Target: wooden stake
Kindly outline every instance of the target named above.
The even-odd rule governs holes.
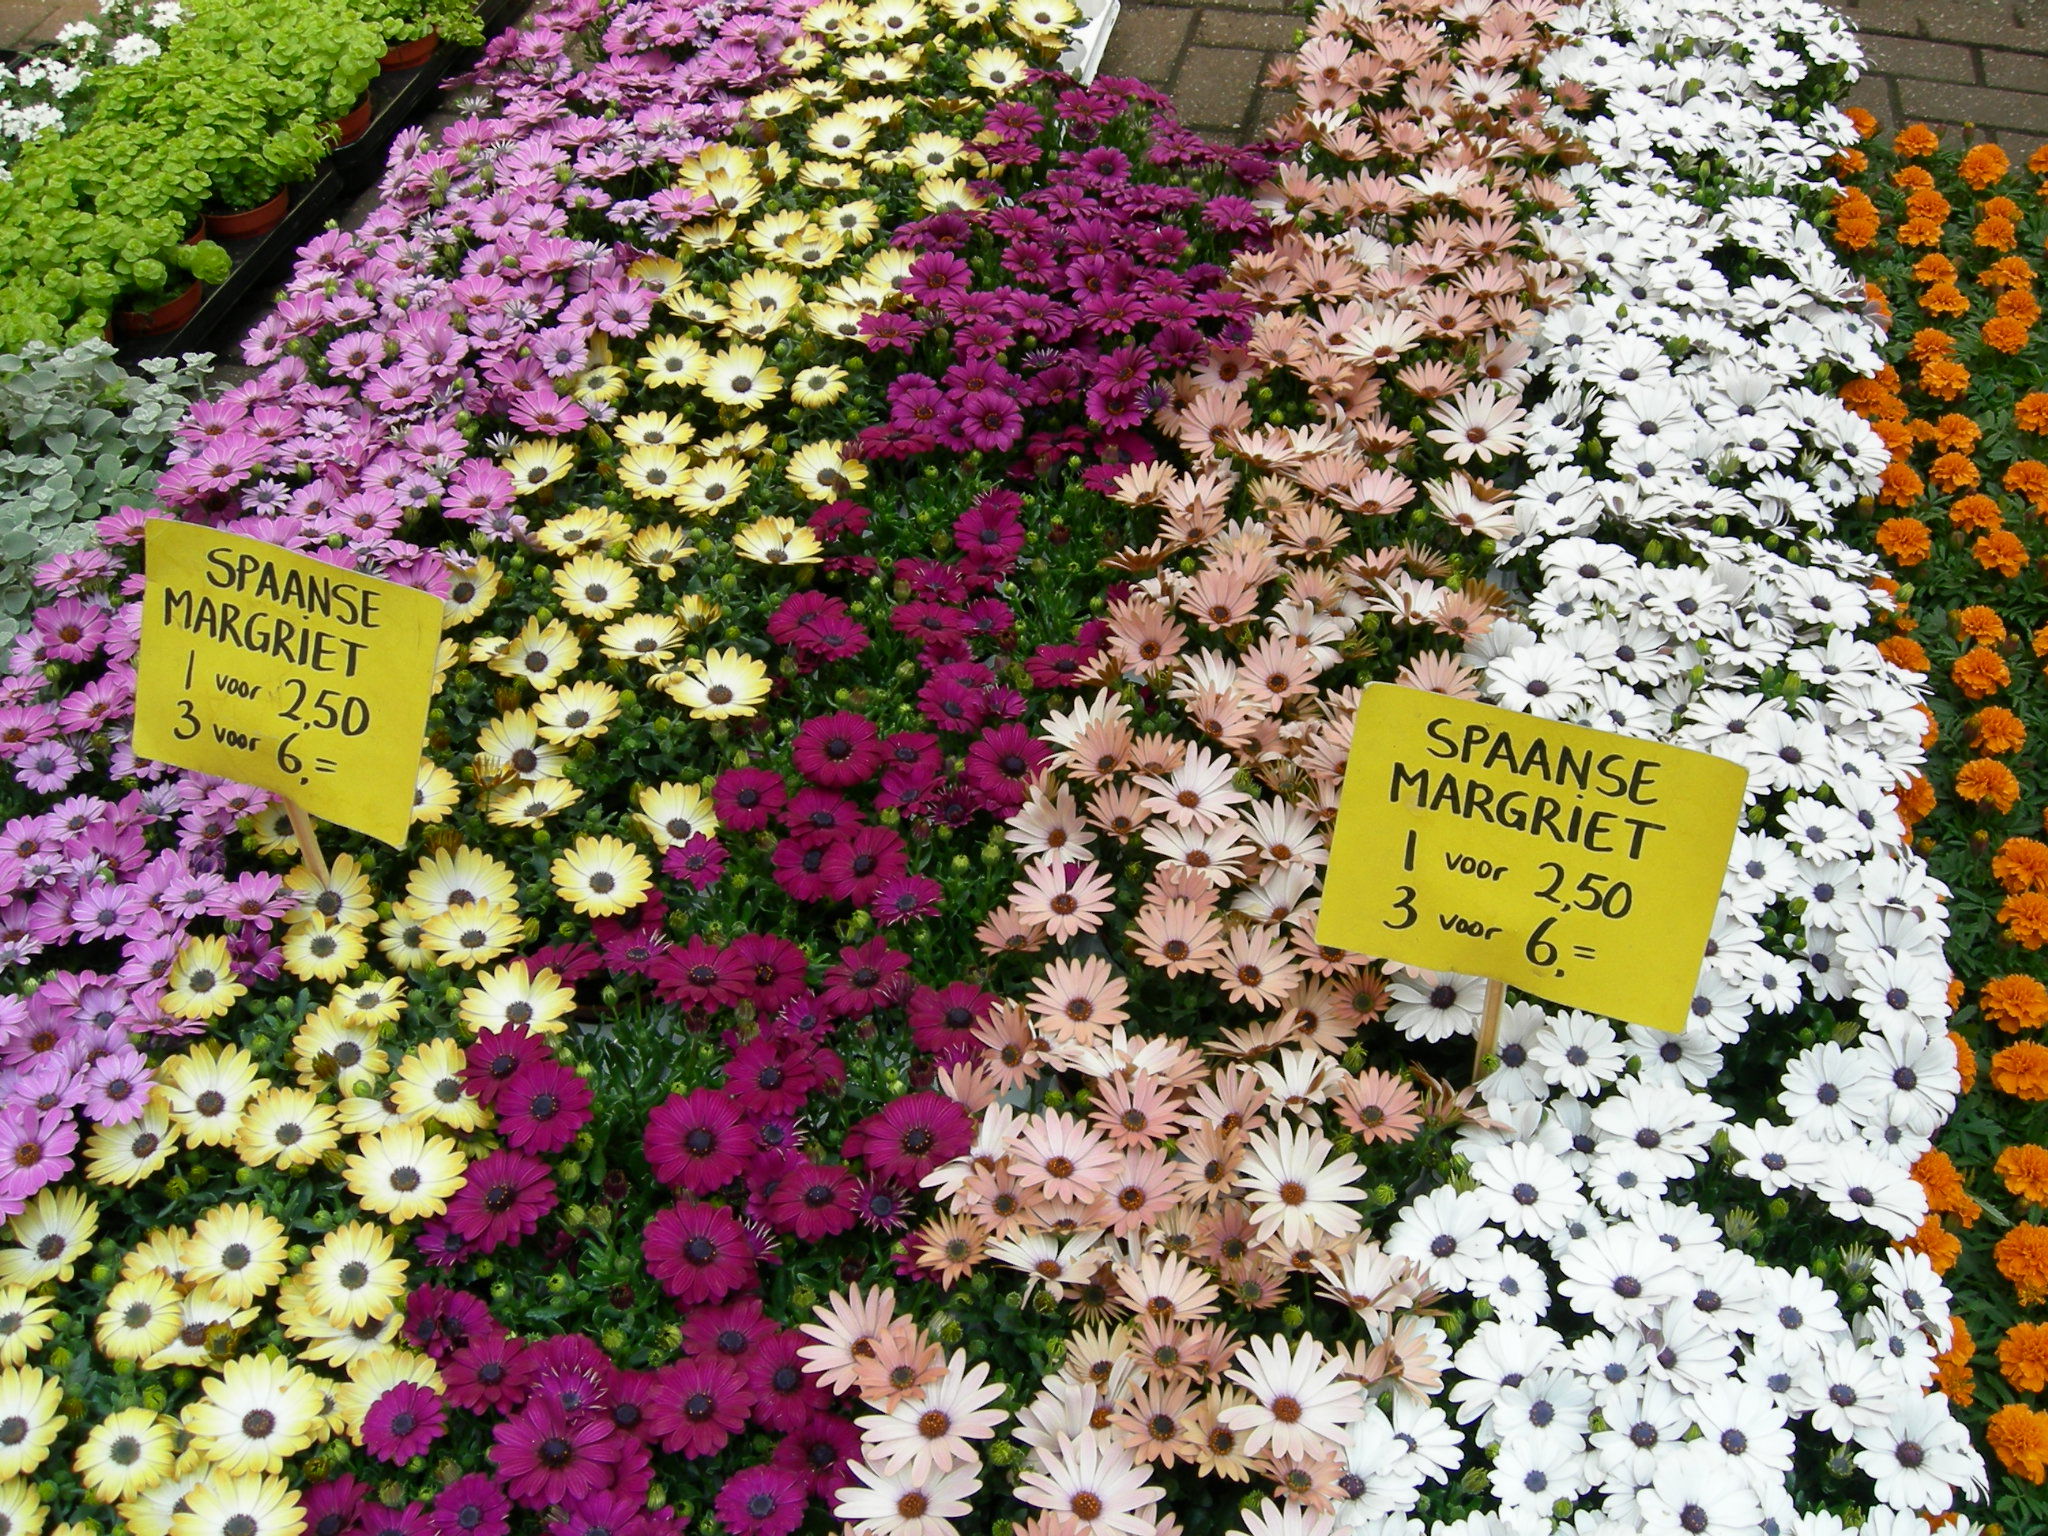
[[[1487,978],[1479,1032],[1473,1062],[1473,1074],[1476,1081],[1480,1073],[1481,1063],[1495,1051],[1505,991],[1504,982],[1496,978]]]
[[[288,818],[305,863],[323,885],[330,883],[329,867],[315,837],[312,819],[296,801],[286,797],[284,803]]]

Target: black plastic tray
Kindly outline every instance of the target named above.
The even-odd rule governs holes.
[[[398,132],[433,108],[443,81],[472,67],[482,49],[442,43],[424,63],[412,70],[380,75],[371,81],[372,118],[361,139],[332,151],[311,181],[292,184],[290,205],[281,223],[262,237],[222,242],[233,264],[224,282],[207,288],[196,311],[177,331],[116,342],[121,357],[132,360],[207,350],[210,342],[230,329],[249,302],[262,297],[266,286],[286,268],[301,246],[324,226],[336,207],[373,186],[382,175],[389,145]],[[519,19],[531,0],[484,0],[479,8],[486,40]]]

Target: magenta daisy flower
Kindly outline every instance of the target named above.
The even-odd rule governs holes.
[[[803,1518],[808,1492],[805,1481],[785,1469],[770,1464],[745,1469],[730,1478],[716,1496],[713,1507],[725,1528],[736,1536],[790,1536]]]
[[[861,1181],[855,1196],[855,1209],[862,1225],[870,1230],[888,1233],[900,1232],[908,1225],[911,1203],[909,1193],[900,1185],[891,1180],[871,1179]]]
[[[797,1161],[784,1171],[766,1205],[766,1218],[771,1226],[806,1243],[817,1242],[852,1227],[858,1218],[853,1203],[857,1182],[843,1166]]]
[[[455,1231],[485,1253],[531,1234],[545,1216],[555,1208],[558,1198],[551,1171],[543,1161],[513,1149],[499,1149],[467,1166],[464,1183],[449,1202],[446,1218]]]
[[[525,1508],[539,1509],[593,1492],[606,1485],[620,1454],[619,1440],[608,1421],[593,1415],[569,1415],[547,1402],[537,1401],[494,1427],[491,1455],[510,1497]]]
[[[480,1031],[465,1049],[464,1087],[486,1108],[495,1107],[504,1088],[528,1067],[553,1062],[552,1052],[543,1038],[530,1034],[522,1025],[514,1024]]]
[[[482,1338],[503,1333],[482,1300],[468,1292],[435,1285],[416,1286],[406,1299],[404,1333],[409,1342],[435,1359],[444,1360]]]
[[[655,1175],[664,1183],[696,1195],[708,1195],[730,1183],[743,1170],[750,1143],[738,1108],[728,1094],[716,1089],[700,1088],[685,1096],[673,1095],[650,1112],[644,1138],[644,1150]]]
[[[763,1035],[741,1046],[726,1066],[726,1089],[742,1113],[749,1116],[773,1116],[801,1110],[821,1077],[819,1055],[804,1042],[786,1036],[774,1037]]]
[[[708,1013],[733,1006],[744,994],[740,963],[724,948],[698,935],[687,942],[658,956],[648,968],[660,996],[683,1007]]]
[[[759,831],[781,813],[788,800],[787,788],[779,775],[762,769],[738,768],[722,773],[714,783],[713,805],[721,826],[736,832]]]
[[[715,1306],[695,1309],[685,1316],[682,1326],[682,1349],[688,1355],[717,1354],[744,1366],[755,1348],[775,1331],[758,1296],[744,1296]]]
[[[459,1350],[442,1365],[446,1400],[472,1413],[505,1412],[518,1408],[526,1399],[534,1369],[528,1358],[528,1347],[510,1336],[485,1336]]]
[[[462,1475],[447,1486],[434,1498],[430,1514],[437,1536],[505,1536],[509,1529],[510,1504],[493,1479],[481,1472]]]
[[[813,1415],[829,1407],[830,1394],[805,1372],[800,1352],[807,1342],[804,1336],[792,1330],[782,1330],[767,1338],[747,1362],[748,1378],[756,1399],[752,1415],[764,1427],[784,1434],[801,1429]]]
[[[445,1419],[439,1398],[432,1390],[415,1382],[402,1382],[380,1395],[371,1405],[362,1422],[362,1444],[369,1453],[386,1462],[401,1463],[424,1453],[445,1430]]]
[[[861,1434],[850,1421],[828,1413],[815,1414],[804,1427],[785,1436],[772,1455],[771,1462],[809,1479],[813,1495],[828,1501],[852,1479],[847,1465],[861,1453]]]
[[[771,1015],[804,993],[809,958],[799,946],[777,935],[763,934],[744,934],[735,938],[729,947],[730,952],[746,969],[748,987],[758,1015]]]
[[[907,1010],[913,1045],[919,1050],[940,1055],[958,1045],[975,1043],[974,1029],[998,998],[967,982],[955,982],[942,989],[919,986],[910,997]]]
[[[891,948],[887,942],[877,937],[861,945],[841,949],[839,963],[827,970],[822,1000],[828,1010],[843,1018],[859,1017],[892,1005],[908,994],[911,985],[909,957]]]
[[[715,1453],[745,1427],[754,1398],[743,1369],[732,1361],[712,1354],[681,1360],[659,1370],[648,1413],[660,1448],[690,1460]]]
[[[933,1091],[902,1096],[880,1111],[863,1119],[848,1131],[842,1147],[846,1156],[862,1158],[872,1174],[915,1186],[935,1168],[967,1152],[973,1135],[966,1113],[955,1101]]]
[[[818,872],[835,900],[864,904],[869,902],[883,883],[906,875],[909,861],[902,838],[888,827],[861,827],[829,844]]]
[[[932,916],[943,904],[944,888],[939,882],[925,876],[902,874],[880,881],[867,903],[880,927],[891,927]]]
[[[661,863],[664,872],[700,891],[710,889],[722,876],[728,858],[722,843],[701,834],[693,834],[688,840],[667,850]]]
[[[793,764],[809,782],[830,789],[844,789],[864,782],[873,776],[883,761],[879,734],[871,721],[855,712],[843,711],[805,721],[798,730],[792,749]]]
[[[591,1117],[592,1087],[581,1077],[557,1060],[544,1060],[523,1067],[499,1093],[495,1107],[500,1131],[509,1145],[522,1152],[541,1154],[556,1152],[569,1145]]]
[[[747,1233],[731,1212],[722,1206],[686,1203],[662,1210],[648,1224],[643,1237],[644,1262],[649,1272],[677,1302],[690,1306],[714,1302],[754,1283],[757,1274],[754,1250]]]

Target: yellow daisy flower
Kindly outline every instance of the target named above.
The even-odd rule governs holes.
[[[974,211],[984,206],[986,200],[974,191],[968,181],[963,178],[933,178],[920,183],[917,192],[918,201],[921,206],[934,213]]]
[[[669,617],[656,614],[636,614],[606,627],[599,635],[600,651],[607,659],[638,661],[650,666],[662,665],[671,660],[684,641],[683,629]]]
[[[537,708],[510,712],[491,721],[478,734],[476,765],[491,781],[510,775],[528,781],[557,777],[562,771],[567,755],[558,744],[544,737]],[[502,900],[511,900],[509,884]],[[543,694],[543,702],[553,695]]]
[[[54,1335],[50,1320],[56,1313],[48,1297],[18,1285],[0,1286],[0,1366],[21,1365]]]
[[[706,440],[698,446],[705,461],[726,457],[736,457],[743,460],[760,452],[767,445],[767,428],[761,423],[756,421]]]
[[[638,819],[647,829],[661,851],[682,844],[694,836],[714,837],[718,824],[711,800],[698,786],[679,783],[663,783],[642,788],[637,792]]]
[[[232,1043],[198,1042],[163,1065],[159,1078],[166,1107],[185,1138],[196,1145],[225,1146],[233,1143],[247,1101],[270,1084],[248,1051]]]
[[[144,1238],[123,1256],[120,1274],[121,1280],[133,1280],[158,1272],[175,1285],[182,1285],[184,1278],[182,1255],[184,1244],[190,1234],[188,1228],[173,1226],[152,1229]]]
[[[750,334],[762,335],[784,324],[801,303],[801,288],[788,274],[771,270],[756,270],[743,275],[728,286],[727,297],[733,324],[737,326],[744,315],[750,328],[764,320],[767,328],[750,330]],[[805,215],[798,214],[788,233],[800,232],[810,222]]]
[[[620,694],[617,689],[605,683],[591,681],[573,684],[556,689],[539,702],[534,711],[542,739],[557,744],[596,739],[605,734],[609,722],[618,715]]]
[[[708,515],[732,503],[743,495],[751,482],[751,471],[736,458],[721,456],[695,467],[677,500],[684,509],[699,515]]]
[[[577,402],[584,405],[603,404],[615,401],[623,397],[630,386],[630,377],[624,368],[608,364],[588,368],[575,376],[571,394]]]
[[[786,89],[776,89],[760,93],[749,99],[746,105],[746,114],[762,121],[768,121],[791,115],[803,108],[803,99],[799,93]]]
[[[789,518],[769,516],[758,519],[736,533],[733,542],[734,550],[744,558],[759,563],[775,565],[801,565],[817,563],[822,557],[822,544],[811,530]]]
[[[511,964],[480,974],[464,990],[458,1006],[458,1018],[473,1034],[514,1025],[541,1035],[559,1034],[576,1005],[574,993],[551,968],[530,974],[525,964]]]
[[[785,472],[789,484],[808,499],[822,503],[850,497],[858,493],[868,482],[869,474],[866,464],[844,456],[845,443],[837,440],[821,440],[804,446],[792,456]]]
[[[183,1366],[211,1370],[234,1346],[234,1338],[260,1315],[257,1307],[238,1308],[202,1287],[184,1293],[180,1299],[181,1321],[176,1335],[171,1342],[142,1362],[147,1371],[161,1371]]]
[[[284,1226],[258,1205],[244,1202],[210,1209],[196,1221],[180,1255],[189,1284],[207,1284],[214,1294],[238,1306],[248,1306],[275,1286],[285,1273],[286,1232]]]
[[[885,36],[903,38],[912,36],[925,29],[928,23],[928,14],[924,6],[913,0],[879,0],[867,8],[864,19]]]
[[[842,66],[845,77],[869,85],[885,85],[908,80],[914,71],[908,60],[877,52],[867,52],[848,57]]]
[[[287,1171],[308,1166],[339,1144],[340,1133],[334,1108],[322,1102],[311,1090],[301,1087],[274,1087],[255,1097],[245,1109],[236,1142],[236,1152],[247,1167],[271,1165]]]
[[[388,1056],[379,1044],[376,1028],[352,1023],[327,1008],[308,1013],[292,1039],[297,1079],[305,1088],[317,1090],[331,1083],[342,1096],[352,1095],[358,1085],[375,1083],[388,1069]]]
[[[343,1101],[336,1106],[339,1129],[347,1137],[374,1134],[392,1127],[409,1124],[413,1119],[399,1110],[395,1099],[388,1087],[381,1093],[353,1097]]]
[[[297,857],[300,853],[287,810],[281,805],[276,805],[255,816],[244,818],[239,827],[256,839],[257,851],[263,855],[290,854]]]
[[[963,25],[990,19],[999,12],[1000,0],[938,0],[940,7],[952,21]]]
[[[696,593],[691,593],[676,600],[673,609],[673,616],[687,629],[693,632],[706,628],[723,614],[721,607]]]
[[[670,689],[671,695],[688,709],[693,718],[709,720],[752,716],[771,688],[767,670],[761,661],[735,648],[715,649],[688,664],[677,683]]]
[[[689,477],[689,459],[674,446],[633,447],[620,459],[617,468],[620,483],[636,496],[655,501],[674,501]]]
[[[422,1043],[402,1059],[391,1091],[398,1110],[410,1120],[431,1119],[452,1130],[465,1133],[481,1128],[490,1120],[489,1112],[466,1089],[462,1078],[466,1064],[461,1047],[453,1039],[439,1038]]]
[[[873,130],[867,122],[851,112],[841,111],[818,119],[811,125],[807,135],[807,143],[814,152],[837,158],[849,158],[863,153],[872,141]]]
[[[871,199],[859,199],[824,212],[823,219],[827,226],[849,242],[863,245],[871,240],[879,227],[879,209]]]
[[[697,385],[704,378],[708,362],[704,347],[684,336],[657,335],[650,339],[638,365],[650,384],[661,386],[688,387]]]
[[[464,844],[435,851],[422,860],[409,875],[406,890],[407,904],[429,916],[466,904],[482,902],[511,909],[516,903],[517,887],[510,867],[488,853]]]
[[[629,447],[661,447],[682,448],[695,437],[695,429],[681,418],[660,412],[640,412],[620,419],[611,431],[615,439]]]
[[[758,410],[779,392],[782,382],[781,372],[768,363],[765,351],[754,345],[739,345],[728,348],[710,360],[702,386],[705,395],[717,403],[749,411]]]
[[[412,817],[413,823],[428,825],[440,824],[454,810],[459,801],[459,784],[454,775],[438,764],[423,756],[416,771]]]
[[[534,533],[535,541],[550,553],[564,560],[584,551],[623,541],[631,531],[631,522],[622,515],[608,508],[581,506],[546,523]]]
[[[448,596],[444,599],[443,628],[472,621],[486,611],[501,589],[502,577],[498,567],[487,556],[469,556],[467,567],[451,573]]]
[[[549,872],[557,895],[584,916],[614,916],[640,905],[651,885],[652,867],[644,854],[619,838],[608,836],[585,836],[552,861]]]
[[[829,406],[845,394],[847,387],[845,370],[835,365],[822,364],[802,369],[791,380],[791,397],[794,404],[803,409],[815,409]]]
[[[225,937],[215,935],[187,939],[166,976],[167,989],[160,1005],[171,1017],[191,1022],[222,1017],[248,989],[235,978]]]
[[[162,1167],[179,1145],[179,1137],[160,1092],[153,1095],[142,1116],[123,1125],[98,1125],[86,1141],[87,1176],[92,1183],[112,1187],[133,1187]]]
[[[281,1359],[260,1355],[245,1355],[229,1361],[202,1383],[200,1400],[186,1404],[179,1418],[201,1454],[231,1476],[281,1471],[290,1456],[312,1443],[314,1426],[324,1405],[324,1394],[302,1369]]]
[[[800,38],[785,47],[778,57],[779,61],[793,73],[801,74],[821,62],[824,57],[824,51],[817,42],[808,38]]]
[[[970,54],[966,62],[969,81],[976,88],[1002,97],[1023,84],[1027,76],[1028,65],[1022,56],[1007,48],[984,48]]]
[[[557,439],[523,440],[500,463],[513,479],[516,495],[532,494],[563,479],[575,464],[576,454],[572,445]]]
[[[394,968],[405,971],[413,971],[432,964],[432,954],[424,946],[425,916],[407,912],[396,912],[380,925],[378,951],[385,961]]]
[[[285,968],[295,977],[302,980],[336,981],[347,975],[366,955],[368,940],[358,929],[313,922],[292,925],[280,946]]]
[[[623,562],[601,554],[587,553],[575,558],[556,572],[553,583],[555,593],[567,611],[584,618],[605,619],[633,605],[640,592],[640,581]],[[674,450],[634,450],[638,452],[667,452],[673,454]]]
[[[299,1343],[298,1359],[333,1366],[346,1371],[358,1362],[393,1348],[404,1323],[404,1307],[395,1305],[371,1320],[352,1325],[337,1322],[310,1306],[310,1285],[297,1275],[280,1288],[276,1306],[278,1319],[288,1337]]]
[[[343,852],[331,860],[328,877],[324,880],[303,862],[286,875],[284,885],[300,902],[288,919],[294,923],[314,919],[333,925],[365,927],[374,917],[375,892],[355,855]]]
[[[423,947],[442,965],[468,970],[504,954],[524,938],[524,926],[516,911],[485,902],[464,902],[429,918],[422,933]]]
[[[337,988],[330,998],[330,1005],[343,1020],[372,1027],[394,1022],[404,1014],[406,1007],[406,984],[402,978],[381,978],[372,976]]]
[[[696,549],[684,533],[673,525],[663,522],[648,525],[636,532],[625,548],[626,558],[634,564],[653,572],[658,579],[665,581],[673,579],[680,565],[695,557]]]
[[[850,163],[837,161],[807,161],[799,172],[798,180],[802,186],[822,191],[848,191],[857,189],[864,183],[860,168]]]
[[[44,1529],[48,1516],[36,1484],[24,1480],[0,1481],[0,1536],[40,1536]],[[132,1536],[164,1536],[129,1524],[128,1529]]]
[[[544,692],[580,661],[581,646],[567,625],[559,619],[542,624],[537,617],[529,619],[519,632],[491,662],[491,668],[502,675],[526,681],[538,691]]]
[[[72,1277],[76,1259],[85,1252],[98,1228],[98,1207],[77,1189],[49,1186],[31,1196],[25,1207],[8,1221],[5,1231],[14,1246],[0,1249],[0,1283],[36,1288],[51,1281],[68,1282]]]
[[[281,1477],[264,1472],[244,1475],[211,1475],[199,1481],[184,1497],[184,1508],[173,1515],[168,1536],[298,1536],[305,1528],[304,1506],[297,1491]]]
[[[361,1139],[345,1166],[345,1181],[364,1207],[397,1223],[443,1213],[448,1197],[460,1187],[467,1162],[452,1140],[443,1136],[431,1136],[419,1125],[394,1126]]]
[[[203,1457],[188,1452],[165,1480],[120,1502],[116,1508],[123,1536],[169,1536],[172,1522],[183,1508],[185,1496],[207,1476],[209,1469]]]
[[[392,1232],[380,1223],[353,1221],[336,1228],[318,1241],[301,1271],[307,1305],[330,1321],[349,1327],[389,1314],[404,1294],[409,1263],[396,1255]]]
[[[842,303],[811,303],[806,306],[805,319],[815,332],[844,341],[856,342],[862,339],[863,309]]]
[[[181,1294],[170,1278],[159,1271],[152,1271],[137,1278],[119,1282],[105,1294],[94,1328],[95,1343],[100,1353],[113,1360],[146,1360],[175,1341],[183,1323]]]
[[[36,1469],[45,1460],[58,1433],[69,1420],[58,1409],[63,1394],[59,1382],[32,1365],[0,1369],[0,1426],[8,1431],[0,1437],[0,1482],[22,1477]]]
[[[689,285],[685,285],[664,296],[663,303],[669,310],[685,320],[708,326],[716,325],[726,317],[724,306]]]
[[[90,1496],[111,1505],[155,1486],[169,1476],[175,1464],[174,1421],[146,1407],[128,1407],[109,1414],[87,1433],[74,1456],[73,1468]]]
[[[513,784],[492,792],[484,803],[485,817],[492,825],[522,827],[539,826],[583,798],[583,791],[566,778],[554,778]]]

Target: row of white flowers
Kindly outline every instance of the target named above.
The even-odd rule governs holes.
[[[100,21],[76,20],[63,25],[51,44],[12,66],[0,65],[0,179],[6,179],[8,164],[24,145],[46,136],[68,130],[90,106],[92,77],[100,69],[138,64],[161,54],[163,36],[184,19],[180,0],[100,0]]]

